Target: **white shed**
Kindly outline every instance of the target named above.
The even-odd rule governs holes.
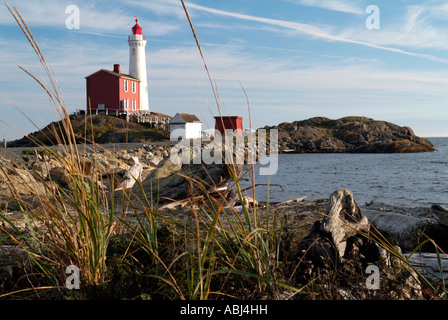
[[[176,141],[180,138],[185,139],[200,139],[202,132],[202,123],[194,114],[188,113],[177,113],[170,122],[170,140]]]

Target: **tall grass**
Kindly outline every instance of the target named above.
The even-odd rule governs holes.
[[[52,181],[45,181],[44,177],[38,172],[33,172],[34,179],[44,187],[44,193],[39,193],[32,189],[33,204],[25,202],[9,180],[10,197],[19,207],[30,233],[28,236],[16,237],[11,233],[11,238],[27,252],[29,257],[55,287],[62,287],[65,283],[65,270],[68,265],[75,265],[80,269],[84,285],[94,285],[103,281],[106,273],[106,252],[109,240],[114,228],[114,206],[102,186],[102,182],[95,173],[96,163],[91,166],[84,162],[80,156],[75,137],[59,85],[31,31],[16,8],[11,9],[5,2],[8,9],[20,27],[37,56],[46,74],[46,78],[39,79],[23,68],[19,67],[33,78],[43,89],[51,102],[55,112],[61,119],[52,129],[52,138],[60,147],[52,148],[33,138],[34,143],[45,151],[47,155],[63,169],[65,183],[64,187]],[[3,219],[15,234],[19,234],[18,228],[6,215],[2,214]]]
[[[264,291],[267,287],[275,291],[280,283],[277,278],[276,269],[278,265],[279,250],[282,227],[278,228],[277,214],[271,222],[268,209],[265,216],[265,220],[261,219],[260,212],[256,206],[251,211],[242,200],[244,196],[234,162],[227,165],[229,172],[232,176],[233,184],[242,207],[243,220],[232,205],[225,210],[225,199],[215,199],[207,194],[207,205],[199,213],[207,217],[210,222],[207,226],[204,247],[198,249],[202,256],[198,269],[203,270],[204,261],[208,259],[208,267],[204,277],[209,285],[208,278],[219,273],[235,274],[256,279],[260,292]],[[186,6],[183,0],[181,0],[182,5],[188,21],[199,52],[201,56],[214,97],[218,113],[222,116],[218,91],[213,81],[198,37]],[[219,270],[211,271],[212,260],[214,252],[230,268]],[[255,193],[254,165],[251,166],[251,180],[253,184],[254,199],[256,198]],[[249,99],[240,81],[242,89],[247,99],[248,109],[250,114]],[[226,220],[227,227],[223,226],[222,220]],[[215,252],[215,247],[219,248],[219,251]],[[207,257],[207,250],[211,251]],[[210,246],[211,241],[216,242]],[[195,214],[197,220],[198,214]]]

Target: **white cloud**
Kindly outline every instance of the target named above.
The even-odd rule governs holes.
[[[412,32],[418,22],[417,20],[421,15],[424,10],[425,9],[421,6],[410,6],[407,11],[406,15],[405,16],[405,20],[402,29],[406,32]]]
[[[79,7],[80,28],[76,32],[101,35],[121,35],[131,33],[131,28],[134,23],[134,15],[138,15],[138,10],[130,9],[128,4],[125,5],[117,1],[110,1],[106,7],[103,2],[96,3],[89,1],[81,1],[75,5]],[[44,5],[38,1],[24,0],[18,1],[10,0],[9,5],[12,9],[15,5],[26,22],[31,28],[36,27],[53,27],[57,29],[62,29],[66,28],[66,19],[70,16],[66,11],[67,6],[74,3],[69,3],[65,1],[50,0],[46,0]],[[151,31],[151,35],[163,35],[177,31],[179,26],[171,21],[156,21],[140,18],[138,23],[143,26],[145,30]],[[0,6],[0,25],[16,25],[16,22],[6,7],[7,6]]]
[[[444,20],[448,20],[448,3],[443,3],[442,1],[442,4],[433,6],[430,10],[431,10],[431,16],[436,19]]]
[[[364,9],[360,6],[360,1],[356,0],[318,0],[320,1],[312,0],[293,0],[294,3],[297,3],[302,5],[321,8],[329,10],[348,13],[361,15],[364,14]]]

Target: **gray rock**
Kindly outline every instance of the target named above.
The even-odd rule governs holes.
[[[448,240],[446,236],[448,233],[448,213],[427,207],[420,207],[400,206],[377,202],[371,202],[361,207],[363,213],[377,230],[390,242],[398,245],[405,251],[413,251],[420,243],[426,239],[425,235],[434,240],[443,250],[448,249]],[[423,250],[434,250],[433,245],[426,245]]]
[[[404,256],[409,259],[409,261],[421,274],[431,281],[436,282],[442,279],[448,279],[448,260],[447,256],[441,253],[438,257],[436,253],[422,252],[416,252],[412,256],[410,252],[405,252]]]
[[[432,210],[434,211],[438,211],[448,213],[448,209],[443,206],[439,204],[433,204],[431,207]]]
[[[5,174],[0,170],[0,190],[6,190],[9,192],[11,187],[16,192],[23,195],[29,195],[34,193],[45,194],[45,189],[41,181],[38,176],[33,173],[33,171],[28,170],[21,168],[10,167],[5,169]]]
[[[64,187],[68,185],[69,183],[69,179],[67,174],[64,168],[62,167],[53,167],[55,168],[51,168],[49,173],[49,177],[51,181],[55,182]]]
[[[0,289],[13,277],[14,269],[19,267],[19,266],[23,261],[26,257],[26,253],[21,247],[13,245],[1,245],[0,248]]]

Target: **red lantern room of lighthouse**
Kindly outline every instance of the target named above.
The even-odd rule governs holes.
[[[143,33],[142,34],[142,29],[140,25],[138,25],[138,19],[135,19],[136,24],[132,27],[132,31],[134,35],[142,35]],[[134,17],[136,17],[135,15]]]

